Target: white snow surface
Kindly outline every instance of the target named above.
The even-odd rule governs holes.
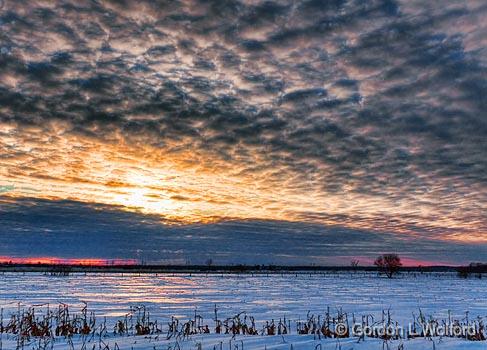
[[[356,337],[345,339],[318,339],[312,335],[297,335],[295,323],[306,319],[307,314],[324,315],[327,309],[334,313],[339,309],[358,318],[365,315],[372,315],[379,320],[384,310],[389,310],[393,320],[406,327],[421,310],[426,316],[441,319],[487,318],[487,279],[458,279],[454,273],[405,273],[394,279],[379,277],[374,273],[359,272],[349,273],[318,273],[254,275],[244,274],[173,274],[75,274],[68,276],[48,276],[36,273],[5,273],[0,276],[0,306],[3,310],[3,317],[21,308],[36,305],[39,309],[64,303],[70,305],[71,312],[79,312],[85,301],[90,311],[94,311],[98,319],[106,318],[109,329],[129,311],[130,307],[144,305],[150,313],[150,318],[163,325],[164,333],[172,316],[184,321],[194,317],[195,311],[202,317],[213,333],[214,325],[213,319],[215,304],[221,319],[243,312],[254,317],[259,327],[267,321],[285,317],[291,321],[292,333],[284,336],[235,336],[220,334],[198,334],[185,339],[166,339],[165,333],[151,336],[114,336],[110,331],[102,343],[95,337],[85,349],[100,349],[107,344],[106,349],[174,350],[179,349],[230,349],[234,350],[271,349],[355,349],[359,350],[380,349],[487,349],[487,341],[469,341],[455,338],[409,339],[390,341],[386,343],[379,339],[367,338],[362,342]],[[73,348],[60,336],[54,344],[54,349],[82,349],[82,340],[78,337],[73,338]],[[16,341],[12,335],[2,334],[0,349],[16,349]]]

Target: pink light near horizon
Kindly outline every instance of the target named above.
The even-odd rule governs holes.
[[[88,258],[70,258],[48,257],[18,257],[0,256],[0,263],[3,264],[13,263],[14,264],[29,264],[33,265],[37,264],[60,265],[72,265],[95,266],[108,266],[135,265],[139,262],[135,259],[110,259]]]
[[[425,266],[423,267],[432,266],[455,266],[459,265],[451,262],[442,261],[434,260],[418,259],[413,257],[404,257],[399,254],[402,263],[404,267],[412,267]],[[353,260],[359,260],[359,266],[370,266],[374,265],[375,258],[366,256],[351,257],[349,256],[338,257],[337,263],[338,262],[345,265],[349,264]]]

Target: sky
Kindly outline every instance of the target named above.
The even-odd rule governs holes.
[[[153,263],[200,263],[210,258],[216,263],[347,264],[355,257],[367,265],[380,253],[396,252],[409,264],[459,264],[487,259],[487,4],[483,1],[342,1],[336,0],[256,1],[0,1],[0,258],[129,259]]]

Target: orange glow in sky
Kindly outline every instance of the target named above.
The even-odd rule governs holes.
[[[16,138],[51,139],[49,143],[40,144],[34,141],[18,146],[30,151],[20,158],[13,157],[3,160],[4,165],[0,169],[0,182],[11,187],[3,196],[12,197],[30,197],[48,199],[67,199],[90,203],[114,205],[125,210],[160,215],[161,221],[169,224],[206,223],[228,218],[247,219],[251,218],[311,222],[365,229],[397,232],[416,235],[409,227],[421,227],[425,230],[441,232],[440,239],[472,242],[487,242],[487,234],[478,229],[476,220],[467,219],[461,214],[472,205],[476,191],[465,195],[455,213],[437,201],[434,187],[428,192],[410,197],[395,198],[395,194],[377,196],[359,192],[351,183],[343,192],[326,192],[313,183],[294,183],[275,174],[287,170],[276,168],[274,172],[264,169],[249,173],[238,163],[228,162],[201,151],[198,155],[186,152],[171,154],[150,147],[136,148],[125,143],[110,144],[66,134],[61,138],[44,134],[40,136],[36,130],[9,129],[12,133],[12,145]],[[481,215],[478,208],[469,211],[469,215]],[[254,153],[255,162],[259,163],[261,155]],[[297,175],[291,172],[286,175],[292,178]],[[194,164],[196,156],[202,158]]]
[[[263,1],[238,1],[238,12],[223,0],[218,3],[186,1],[162,8],[158,2],[83,2],[74,6],[62,6],[55,1],[0,1],[8,18],[0,24],[2,34],[0,78],[0,203],[26,200],[73,201],[99,208],[151,215],[163,225],[205,224],[230,220],[279,221],[317,224],[327,228],[340,228],[397,236],[401,243],[417,240],[487,247],[486,132],[485,78],[487,65],[485,8],[482,1],[459,1],[452,5],[419,6],[417,1],[374,6],[364,2],[341,4],[336,8],[305,1],[284,5]]]

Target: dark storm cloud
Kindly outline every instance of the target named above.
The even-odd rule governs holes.
[[[264,170],[275,171],[266,178],[282,185],[282,172],[290,180],[286,186],[298,192],[311,189],[323,195],[343,193],[381,197],[392,203],[403,201],[428,207],[427,220],[448,216],[457,223],[476,226],[477,231],[486,232],[487,137],[487,76],[485,44],[479,39],[486,30],[481,24],[487,9],[481,2],[448,1],[435,6],[404,1],[303,1],[294,2],[252,1],[106,1],[48,2],[6,1],[0,12],[0,120],[47,128],[46,121],[61,121],[67,125],[66,133],[105,140],[119,134],[129,144],[144,143],[166,151],[203,150],[230,164],[238,164],[239,173],[260,173]],[[403,213],[412,217],[408,222],[434,237],[443,233],[424,224],[425,215],[415,219],[413,213]],[[302,219],[328,216],[324,213],[298,213]],[[252,156],[257,154],[262,161],[256,165]],[[357,219],[351,215],[345,222]]]
[[[487,252],[487,244],[475,246],[425,240],[406,240],[399,234],[381,234],[338,227],[328,227],[322,225],[273,221],[226,221],[214,224],[177,226],[164,225],[159,216],[144,215],[122,211],[115,206],[88,204],[71,201],[51,201],[26,198],[14,201],[0,197],[0,256],[13,256],[28,257],[51,256],[63,258],[127,258],[154,263],[186,263],[201,264],[211,257],[216,264],[232,264],[236,263],[253,264],[326,264],[347,263],[353,258],[371,259],[385,251],[394,251],[410,259],[457,264],[482,260]],[[252,245],[252,249],[242,251],[242,246]]]

